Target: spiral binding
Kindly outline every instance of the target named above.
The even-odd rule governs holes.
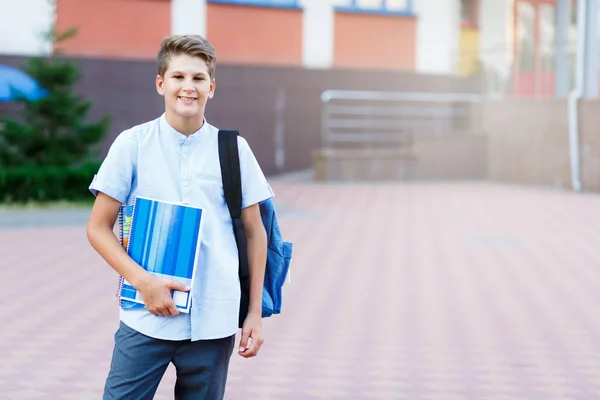
[[[119,228],[119,238],[121,246],[125,247],[124,244],[124,219],[123,206],[121,206],[119,210],[118,218]],[[122,305],[121,290],[122,290],[123,282],[124,281],[123,276],[119,276],[119,281],[116,296],[119,302],[119,306],[121,307]]]
[[[125,229],[126,217],[124,211],[125,207],[129,207],[125,205],[121,206],[118,214],[119,230],[119,239],[121,244],[124,248],[127,253],[129,248],[130,239],[135,208],[136,198],[134,197],[131,214],[131,220],[129,224],[127,232],[125,234]],[[124,281],[124,277],[119,275],[119,282],[116,295],[118,299],[120,308],[123,304],[123,300],[121,296],[122,288]],[[127,242],[125,245],[125,236],[127,236]]]

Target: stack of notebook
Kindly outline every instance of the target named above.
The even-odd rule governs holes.
[[[201,240],[203,221],[203,209],[177,203],[172,203],[144,197],[136,197],[133,204],[129,206],[122,206],[119,214],[120,240],[130,257],[151,274],[163,278],[182,283],[189,287],[193,288],[193,277],[197,268],[197,263]],[[134,308],[143,307],[143,301],[139,292],[121,276],[117,295],[123,308]],[[172,291],[172,297],[177,308],[182,312],[189,312],[191,305],[191,292]]]

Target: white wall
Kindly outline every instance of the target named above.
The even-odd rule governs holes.
[[[171,33],[175,35],[196,34],[206,37],[207,16],[206,7],[206,0],[171,0]]]
[[[48,32],[54,20],[54,14],[53,3],[49,0],[0,0],[0,54],[13,55],[38,55],[50,53],[52,46],[44,41],[42,38],[43,33]]]
[[[418,73],[445,74],[456,74],[458,67],[458,52],[460,28],[460,0],[414,0],[414,10],[417,17],[417,29],[416,68]]]

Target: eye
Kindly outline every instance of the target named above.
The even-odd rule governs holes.
[[[176,75],[174,76],[173,77],[173,78],[178,79],[183,79],[183,76],[181,75]]]
[[[194,79],[197,81],[201,81],[205,79],[202,77],[195,77]]]

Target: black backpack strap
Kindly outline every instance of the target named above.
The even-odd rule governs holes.
[[[218,144],[221,173],[225,199],[231,216],[234,234],[238,250],[239,264],[239,273],[242,296],[240,307],[239,327],[241,327],[247,315],[249,302],[249,271],[245,238],[242,217],[241,219],[242,201],[242,193],[240,163],[238,148],[238,131],[232,131],[220,130],[218,134]]]

